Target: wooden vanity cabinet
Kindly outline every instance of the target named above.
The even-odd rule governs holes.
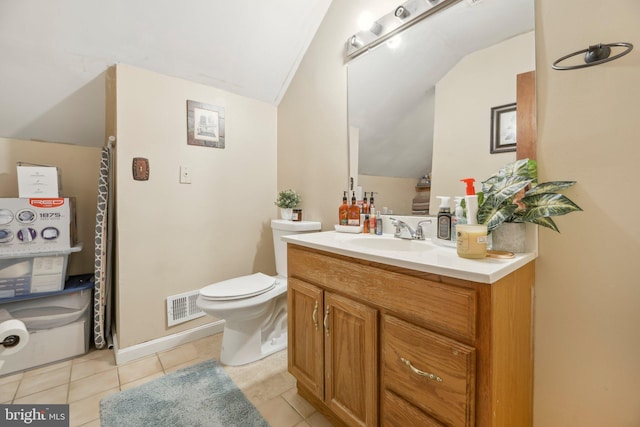
[[[463,426],[467,427],[530,426],[532,422],[532,351],[531,310],[534,266],[533,261],[492,284],[484,284],[380,264],[308,248],[290,243],[288,247],[288,369],[297,380],[298,392],[336,425],[357,426]]]

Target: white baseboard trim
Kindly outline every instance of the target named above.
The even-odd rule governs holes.
[[[160,352],[174,348],[180,345],[222,332],[224,328],[224,320],[217,321],[174,334],[124,348],[119,348],[117,333],[113,333],[114,352],[116,365],[119,365]]]

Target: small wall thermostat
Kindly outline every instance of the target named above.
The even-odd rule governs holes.
[[[147,158],[135,157],[137,158],[133,158],[132,171],[134,180],[145,181],[149,179],[149,162]]]

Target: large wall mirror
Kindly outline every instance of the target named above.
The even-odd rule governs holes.
[[[461,1],[424,19],[348,63],[348,104],[350,159],[350,175],[365,192],[375,191],[377,208],[385,206],[396,214],[407,215],[414,213],[414,199],[424,197],[416,188],[421,177],[431,175],[430,214],[436,214],[438,206],[435,197],[464,195],[464,185],[458,180],[469,177],[484,180],[506,163],[515,159],[515,152],[491,153],[491,108],[516,102],[516,75],[535,70],[534,0],[482,0],[478,2]]]

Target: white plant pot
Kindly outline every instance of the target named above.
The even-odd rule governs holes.
[[[516,253],[521,253],[526,252],[526,223],[503,223],[491,232],[492,250],[499,250],[508,251]]]
[[[282,219],[287,220],[292,220],[293,213],[293,209],[291,208],[280,208],[280,211]]]

